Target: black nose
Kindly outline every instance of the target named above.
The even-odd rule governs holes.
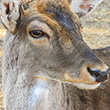
[[[103,82],[108,79],[108,75],[107,74],[108,70],[106,71],[101,72],[100,70],[92,70],[89,68],[88,67],[88,72],[94,77],[95,77],[97,82]]]

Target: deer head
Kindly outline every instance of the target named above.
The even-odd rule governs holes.
[[[40,77],[45,77],[45,78],[63,82],[68,82],[73,84],[73,83],[80,88],[93,89],[99,86],[101,82],[105,81],[107,78],[107,66],[99,59],[95,56],[91,50],[83,40],[81,33],[81,26],[80,21],[76,14],[71,11],[67,1],[65,0],[35,0],[21,1],[18,5],[17,1],[12,0],[8,0],[6,1],[2,1],[2,6],[3,12],[2,17],[2,21],[6,28],[8,32],[7,36],[19,38],[20,42],[20,45],[22,45],[22,50],[18,49],[20,55],[18,59],[19,65],[21,71],[24,71],[29,74],[33,74],[33,76]],[[28,68],[31,72],[29,73],[25,70],[27,70],[27,64],[28,65],[30,64],[32,65]],[[79,5],[81,6],[82,1]],[[71,2],[73,6],[73,4],[75,3]],[[13,42],[11,43],[17,44]]]

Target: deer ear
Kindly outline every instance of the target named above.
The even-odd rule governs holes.
[[[86,15],[95,9],[95,8],[98,4],[102,2],[102,0],[68,0],[71,10],[79,16],[80,18]]]
[[[2,0],[1,7],[2,5],[2,14],[1,19],[4,26],[12,33],[14,33],[16,28],[17,21],[19,17],[19,5],[17,1],[15,0]]]

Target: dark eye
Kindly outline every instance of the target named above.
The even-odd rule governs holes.
[[[38,30],[32,30],[34,31],[30,31],[29,34],[34,38],[39,38],[43,36],[44,34],[42,31]]]

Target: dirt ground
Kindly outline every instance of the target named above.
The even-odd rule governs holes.
[[[90,15],[85,17],[82,19],[81,19],[83,27],[83,33],[84,39],[91,48],[97,48],[104,47],[110,45],[110,0],[106,0],[100,4]]]
[[[85,17],[81,19],[82,24],[83,28],[83,32],[82,32],[84,39],[91,48],[99,48],[103,47],[108,46],[110,45],[110,0],[104,0],[92,13]],[[1,84],[2,80],[1,82],[1,63],[2,51],[2,47],[4,39],[5,34],[5,30],[1,24],[0,22],[0,87],[2,87]],[[0,110],[3,110],[2,101],[2,97],[1,88],[0,90]]]

